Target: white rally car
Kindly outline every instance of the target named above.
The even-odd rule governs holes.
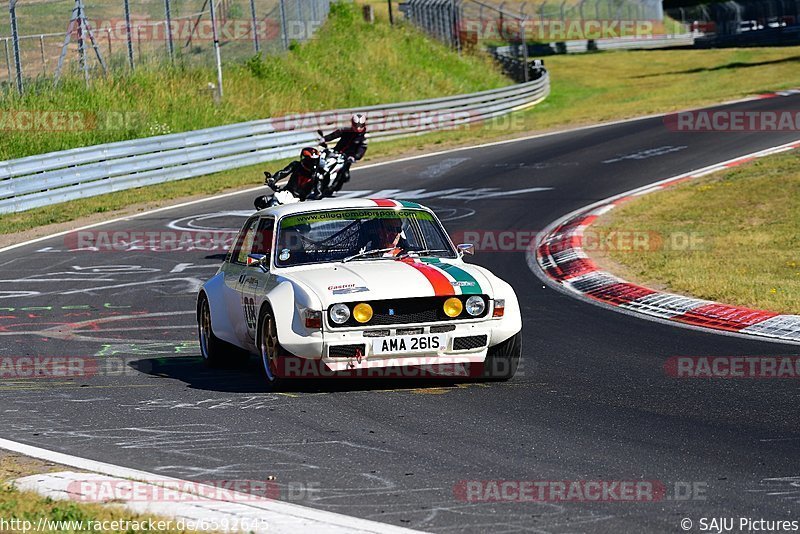
[[[462,255],[473,252],[472,245],[454,246],[434,212],[413,202],[378,199],[332,199],[273,207],[255,213],[245,223],[218,272],[200,290],[197,303],[197,319],[202,356],[208,364],[222,363],[254,353],[260,354],[268,381],[273,382],[295,377],[339,375],[346,372],[447,367],[469,369],[470,375],[495,380],[509,380],[516,372],[521,352],[521,317],[517,297],[511,286],[483,268],[463,262]]]

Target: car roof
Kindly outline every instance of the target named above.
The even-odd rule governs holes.
[[[270,215],[278,218],[289,215],[322,211],[334,209],[367,208],[377,208],[382,207],[398,209],[423,209],[430,212],[430,209],[414,202],[383,199],[345,198],[347,199],[326,198],[326,199],[307,201],[290,204],[276,206],[258,211],[260,215]]]

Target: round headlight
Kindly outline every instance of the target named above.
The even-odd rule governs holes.
[[[458,316],[462,313],[463,309],[463,305],[461,300],[454,297],[452,297],[447,299],[444,303],[443,308],[444,313],[449,317],[454,318]]]
[[[349,319],[351,315],[350,311],[347,305],[343,304],[334,304],[330,309],[329,315],[332,322],[340,325],[346,323]]]
[[[371,319],[373,315],[373,309],[369,304],[361,303],[356,305],[353,311],[353,318],[360,323],[367,323]]]
[[[486,306],[484,301],[482,297],[476,296],[472,296],[467,299],[465,308],[468,314],[472,316],[479,316],[484,313]]]

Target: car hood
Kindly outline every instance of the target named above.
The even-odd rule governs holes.
[[[339,302],[344,302],[468,294],[493,294],[488,277],[479,268],[467,264],[460,260],[443,260],[428,258],[423,260],[394,260],[390,259],[355,261],[311,267],[285,273],[284,277],[302,284],[318,295],[324,307]]]

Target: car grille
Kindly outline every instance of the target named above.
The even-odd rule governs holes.
[[[358,323],[352,316],[345,324],[338,325],[329,320],[328,322],[332,328],[353,327],[362,327],[394,325],[475,319],[485,317],[489,306],[487,305],[482,315],[475,317],[468,315],[465,310],[460,316],[454,318],[448,317],[443,310],[443,303],[448,297],[423,297],[408,299],[397,299],[378,301],[368,301],[373,310],[373,317],[367,324]],[[455,296],[465,302],[470,295]],[[357,302],[347,303],[351,309]],[[488,301],[487,297],[482,297]]]
[[[475,349],[480,347],[484,347],[487,343],[487,335],[480,335],[476,336],[456,337],[453,342],[453,351]]]
[[[329,357],[346,358],[356,357],[358,355],[364,356],[365,352],[365,344],[352,344],[350,345],[334,345],[329,347],[328,352]]]

